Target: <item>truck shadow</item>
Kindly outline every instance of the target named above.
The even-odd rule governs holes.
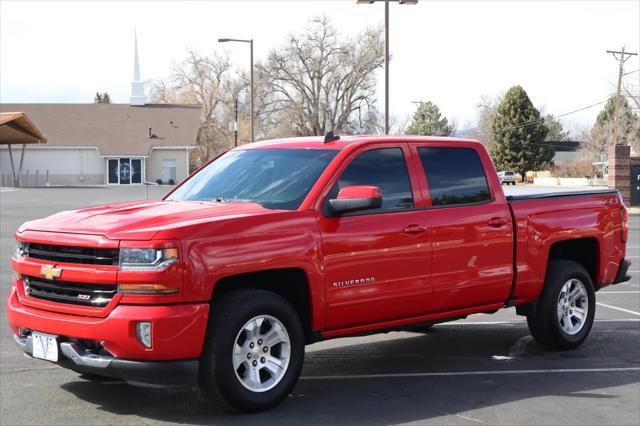
[[[639,383],[640,371],[612,372],[559,373],[546,371],[524,374],[497,374],[422,376],[414,375],[427,372],[581,369],[637,366],[638,349],[632,349],[638,341],[604,329],[615,326],[604,325],[594,332],[584,346],[572,352],[546,352],[528,337],[526,326],[442,326],[425,335],[410,333],[395,333],[381,341],[364,341],[372,338],[348,339],[335,348],[323,343],[309,347],[301,380],[285,403],[270,411],[249,415],[229,415],[211,406],[197,390],[179,391],[139,388],[118,382],[97,383],[80,380],[61,385],[63,389],[109,413],[136,416],[156,421],[176,423],[250,423],[261,422],[270,424],[329,423],[399,423],[431,420],[450,416],[448,423],[475,423],[480,421],[462,413],[474,410],[543,397],[568,397],[600,401],[618,397],[606,391],[612,387]],[[361,378],[345,379],[343,375],[369,375]],[[371,377],[372,374],[402,374],[399,376]],[[578,414],[573,420],[581,422]]]

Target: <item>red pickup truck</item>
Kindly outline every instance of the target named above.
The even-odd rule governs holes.
[[[322,339],[390,330],[425,329],[435,324],[515,306],[518,314],[526,316],[532,336],[548,349],[571,349],[580,345],[590,332],[596,307],[595,292],[603,287],[628,280],[624,246],[628,235],[627,212],[617,191],[605,190],[506,197],[485,147],[473,140],[424,137],[340,137],[331,136],[267,141],[233,149],[198,170],[161,200],[120,203],[68,211],[23,224],[16,233],[17,247],[12,263],[15,273],[6,313],[18,347],[30,356],[54,362],[83,374],[121,378],[135,384],[172,385],[199,384],[205,394],[228,410],[260,411],[280,403],[293,389],[302,368],[305,346]]]

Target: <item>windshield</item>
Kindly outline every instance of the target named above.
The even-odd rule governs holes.
[[[336,154],[338,150],[310,149],[252,149],[228,152],[207,166],[178,188],[166,199],[176,201],[190,200],[199,201],[233,201],[256,202],[266,208],[275,209],[294,210],[298,208],[319,176]]]

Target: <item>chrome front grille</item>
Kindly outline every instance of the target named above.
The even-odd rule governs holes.
[[[28,296],[60,303],[100,307],[106,306],[112,299],[116,293],[116,285],[91,284],[70,282],[23,276],[23,283],[25,292]]]
[[[60,263],[58,262],[70,263],[100,265],[118,265],[119,257],[119,249],[115,248],[94,248],[56,245],[27,242],[22,244],[20,248],[24,256],[31,258]]]

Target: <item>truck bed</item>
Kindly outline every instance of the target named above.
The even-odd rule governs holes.
[[[621,211],[623,207],[617,190],[608,188],[548,191],[545,187],[541,191],[529,190],[515,194],[511,191],[505,191],[514,224],[515,248],[515,268],[516,274],[512,298],[516,303],[525,299],[533,300],[537,297],[544,281],[549,255],[552,250],[569,260],[583,251],[599,254],[600,258],[596,256],[586,265],[593,277],[596,288],[611,284],[615,278],[625,254],[625,244],[621,241],[622,229]]]

